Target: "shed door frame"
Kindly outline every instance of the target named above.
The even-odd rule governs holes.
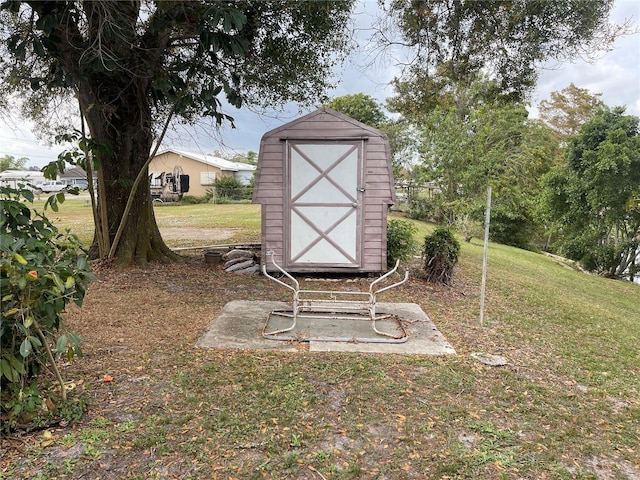
[[[346,140],[285,140],[286,166],[286,216],[285,267],[327,267],[356,269],[362,266],[363,197],[363,185],[364,139]],[[329,201],[318,199],[321,183],[330,189],[336,198]],[[314,158],[319,146],[329,153],[321,159]],[[355,168],[346,162],[354,153],[357,158]],[[301,181],[302,168],[308,177]]]

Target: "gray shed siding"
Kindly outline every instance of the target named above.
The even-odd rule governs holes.
[[[388,140],[385,134],[331,109],[323,108],[266,133],[261,140],[254,190],[253,201],[262,205],[262,262],[266,264],[269,270],[273,270],[267,255],[267,251],[273,251],[277,262],[291,272],[380,272],[386,270],[386,219],[388,207],[395,202],[395,194]],[[363,189],[359,217],[361,231],[357,239],[360,264],[355,267],[315,264],[304,265],[296,264],[289,265],[287,255],[289,215],[289,184],[287,160],[289,142],[293,144],[306,141],[331,144],[341,143],[350,144],[361,142],[361,161],[360,182]]]

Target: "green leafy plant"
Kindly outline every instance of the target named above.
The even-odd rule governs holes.
[[[84,251],[77,237],[69,233],[60,233],[45,216],[29,208],[26,203],[33,203],[33,192],[23,188],[0,187],[0,276],[1,306],[0,329],[0,381],[3,388],[2,410],[17,415],[25,407],[32,408],[37,392],[33,391],[31,380],[37,377],[45,363],[54,371],[59,384],[62,401],[67,399],[63,380],[56,364],[56,358],[63,356],[68,361],[81,354],[79,337],[65,328],[61,316],[67,304],[73,302],[81,306],[88,283],[92,277]],[[15,402],[25,398],[30,401],[25,404]]]
[[[468,214],[464,214],[456,217],[454,226],[458,233],[464,237],[464,242],[470,242],[473,237],[482,237],[482,225],[480,222],[476,221]]]
[[[234,177],[224,176],[226,177],[217,178],[214,182],[214,187],[213,191],[216,203],[226,200],[229,201],[237,201],[250,199],[252,194],[252,188],[243,185],[239,180]]]
[[[38,389],[36,382],[31,382],[30,384],[24,385],[16,383],[11,383],[2,390],[10,390],[4,394],[6,400],[3,399],[3,409],[7,418],[12,420],[18,418],[27,419],[36,416],[38,410],[42,404],[42,398]],[[5,424],[5,428],[9,426]]]
[[[437,197],[429,198],[423,198],[414,193],[409,196],[408,203],[408,215],[410,218],[422,221],[429,221],[440,222],[444,221],[447,216],[447,210],[443,205],[442,199]]]
[[[417,248],[414,236],[417,230],[413,224],[407,221],[390,219],[387,224],[387,262],[388,266],[393,266],[397,260],[407,260],[415,253]]]
[[[460,244],[449,228],[443,227],[437,227],[431,235],[426,236],[423,249],[424,269],[426,273],[426,277],[429,281],[448,285],[451,284],[454,266],[457,264],[460,250]]]

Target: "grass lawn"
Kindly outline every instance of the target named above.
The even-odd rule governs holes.
[[[413,302],[420,305],[458,352],[447,357],[311,353],[302,344],[296,353],[194,349],[193,344],[228,301],[240,299],[288,300],[288,293],[258,275],[238,276],[204,264],[197,254],[186,259],[184,264],[118,271],[97,268],[98,278],[90,287],[82,310],[74,309],[67,313],[67,323],[84,338],[85,357],[64,368],[66,378],[75,383],[70,395],[78,403],[87,402],[87,413],[66,412],[73,422],[45,426],[45,431],[17,432],[3,439],[4,454],[0,469],[6,478],[377,479],[455,478],[460,479],[640,479],[640,286],[579,273],[543,255],[494,244],[490,244],[485,325],[478,325],[483,245],[477,240],[464,244],[452,287],[433,286],[413,275],[408,283],[383,295],[381,301]],[[155,210],[160,227],[237,228],[250,242],[259,238],[260,210],[252,205],[162,206]],[[90,212],[79,199],[65,203],[51,218],[90,241]],[[508,358],[506,367],[488,367],[470,358],[472,351],[498,354]],[[432,226],[419,223],[419,243]],[[113,376],[113,382],[102,382],[105,373]],[[421,269],[418,258],[409,268]]]
[[[181,205],[174,203],[154,203],[154,211],[159,228],[175,229],[184,228],[219,229],[234,229],[236,232],[230,241],[260,242],[260,206],[248,204],[211,204]],[[83,243],[88,246],[93,238],[94,228],[88,195],[83,195],[83,198],[75,198],[69,195],[57,213],[48,209],[43,213],[61,230],[69,229],[78,236]],[[170,247],[177,247],[188,246],[178,238],[170,238],[165,240]],[[43,212],[46,196],[42,195],[40,200],[33,203],[37,211]]]

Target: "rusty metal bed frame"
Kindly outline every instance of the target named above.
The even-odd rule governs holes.
[[[274,253],[270,251],[266,253],[273,265],[290,283],[281,280],[267,273],[266,265],[262,265],[262,272],[267,278],[292,291],[293,295],[291,310],[274,310],[269,314],[262,331],[262,337],[277,340],[306,340],[344,342],[379,343],[405,343],[408,339],[408,335],[400,319],[392,315],[386,314],[380,314],[376,312],[377,295],[403,284],[408,280],[409,270],[405,272],[404,278],[400,281],[380,288],[381,283],[396,273],[399,265],[399,260],[393,269],[371,282],[367,292],[353,291],[311,290],[300,289],[300,284],[294,277],[277,264],[274,258]],[[342,320],[369,319],[375,335],[371,337],[339,336],[341,337],[320,335],[312,338],[302,338],[289,335],[282,335],[295,329],[299,318],[305,318],[315,320]],[[274,316],[290,318],[292,323],[285,328],[270,330],[269,323]],[[398,334],[383,331],[378,328],[376,323],[388,319],[396,323]]]

